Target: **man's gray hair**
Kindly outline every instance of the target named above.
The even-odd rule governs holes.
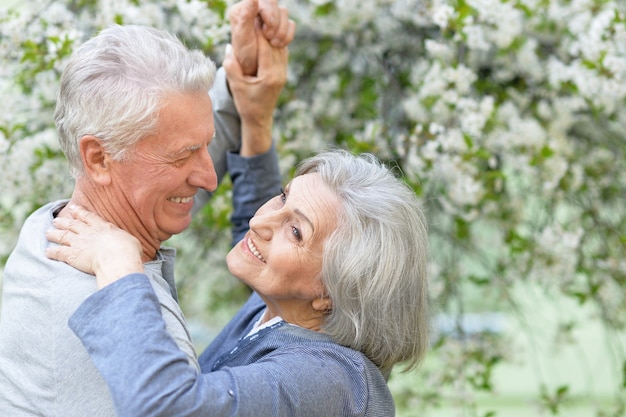
[[[106,150],[114,160],[123,160],[127,151],[136,145],[139,140],[155,131],[163,98],[170,94],[208,92],[214,81],[216,69],[214,63],[199,51],[190,51],[173,35],[150,27],[114,25],[104,30],[77,48],[73,53],[62,75],[55,113],[55,120],[61,146],[69,162],[72,176],[77,177],[84,173],[78,142],[84,135],[92,135],[102,140]]]
[[[339,343],[362,352],[384,371],[390,372],[394,364],[404,362],[407,370],[417,365],[427,351],[429,326],[427,285],[428,249],[427,226],[422,207],[414,191],[372,155],[355,156],[345,151],[335,150],[321,153],[304,161],[297,169],[296,176],[317,171],[325,184],[339,197],[341,207],[337,217],[337,228],[325,242],[321,278],[333,305],[321,329]]]

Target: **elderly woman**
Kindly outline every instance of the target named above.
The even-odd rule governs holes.
[[[427,347],[427,231],[423,213],[415,193],[372,156],[355,156],[339,150],[321,153],[303,162],[283,192],[263,205],[249,222],[250,229],[226,257],[229,271],[253,289],[253,295],[199,358],[203,373],[197,374],[165,331],[157,301],[142,271],[139,247],[132,237],[78,207],[72,209],[74,220],[58,219],[48,239],[62,244],[48,249],[48,256],[95,274],[101,290],[86,300],[71,318],[70,326],[83,343],[109,385],[119,416],[394,416],[394,405],[386,380],[394,364],[404,363],[409,370],[419,362]]]

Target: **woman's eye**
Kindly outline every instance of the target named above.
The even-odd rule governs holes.
[[[286,192],[285,194],[284,189],[281,188],[280,194],[280,198],[283,204],[284,203],[286,202]]]
[[[292,233],[295,238],[299,241],[303,240],[300,232],[298,228],[292,226]]]

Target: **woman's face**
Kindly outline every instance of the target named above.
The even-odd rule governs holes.
[[[260,208],[250,222],[250,230],[238,245],[231,250],[227,257],[227,263],[230,271],[260,294],[271,310],[273,305],[279,310],[275,313],[284,317],[285,310],[297,305],[303,306],[326,293],[319,279],[322,265],[322,254],[324,243],[336,227],[336,220],[340,205],[335,193],[323,183],[318,173],[309,173],[295,178],[286,188],[284,193],[272,199]]]

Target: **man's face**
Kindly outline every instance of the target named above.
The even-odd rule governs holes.
[[[194,196],[200,187],[213,192],[217,185],[217,177],[207,148],[214,134],[214,127],[211,102],[208,94],[188,93],[170,95],[164,101],[164,105],[159,114],[157,133],[146,137],[139,142],[124,162],[112,162],[111,201],[119,206],[111,209],[117,212],[119,225],[143,241],[164,241],[186,229],[191,221],[191,212]]]

